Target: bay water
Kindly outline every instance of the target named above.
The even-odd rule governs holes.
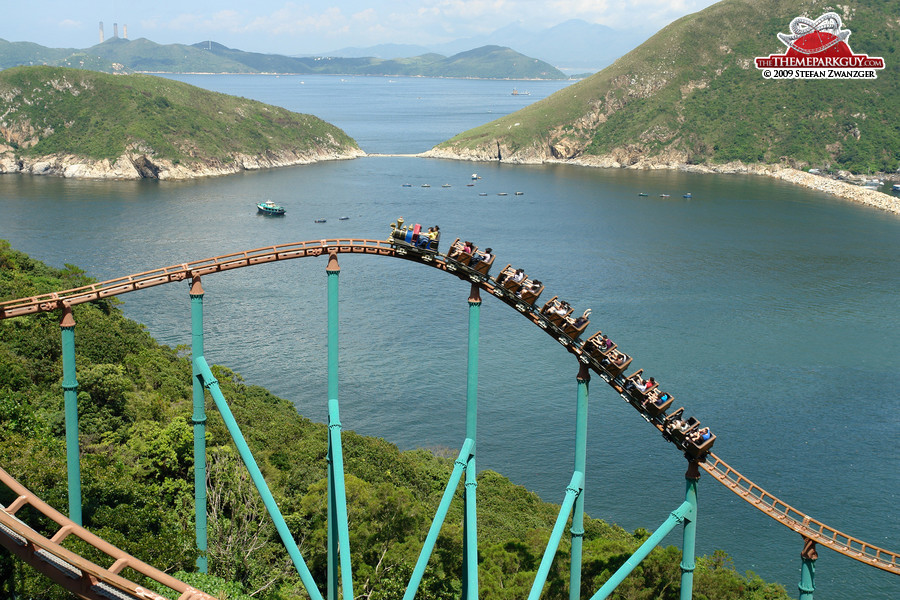
[[[457,236],[495,249],[495,272],[509,262],[547,284],[542,301],[557,295],[580,311],[593,309],[588,335],[601,328],[683,406],[717,434],[715,453],[771,494],[839,530],[890,550],[900,550],[900,459],[898,455],[900,364],[900,217],[782,182],[749,175],[715,175],[463,162],[409,157],[446,139],[566,87],[566,82],[522,82],[380,77],[182,75],[178,80],[316,115],[344,129],[371,157],[184,182],[107,182],[24,176],[0,176],[0,238],[54,267],[73,263],[100,280],[247,249],[327,237],[386,238],[392,220],[441,225],[444,247]],[[430,447],[455,454],[464,439],[468,284],[434,270],[395,259],[341,255],[340,414],[344,428],[385,438],[403,448]],[[546,334],[498,301],[486,296],[481,311],[478,467],[500,472],[552,502],[561,502],[572,471],[577,362]],[[204,277],[207,358],[292,401],[303,415],[323,422],[327,416],[325,258],[306,258]],[[683,499],[686,461],[605,384],[595,377],[590,392],[586,503],[589,514],[631,528],[655,529]],[[783,584],[794,597],[799,577],[801,539],[704,475],[699,488],[698,554],[727,550],[737,568]],[[816,571],[816,599],[900,598],[900,579],[821,548]],[[190,344],[188,284],[174,284],[123,296],[124,310],[166,345]],[[283,219],[256,215],[255,203],[269,198],[287,207]],[[681,546],[679,529],[664,542]]]

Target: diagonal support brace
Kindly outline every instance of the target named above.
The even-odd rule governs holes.
[[[244,462],[271,518],[299,574],[309,596],[314,600],[323,600],[321,593],[317,587],[273,496],[231,411],[223,394],[204,357],[200,356],[193,359],[193,366],[202,385],[209,391]]]

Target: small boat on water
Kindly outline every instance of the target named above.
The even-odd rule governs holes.
[[[526,91],[518,91],[515,87],[510,95],[517,96],[521,96],[519,95],[526,96],[531,96],[530,92]]]
[[[642,192],[638,193],[638,196],[643,197],[649,196],[648,195],[648,193]]]
[[[520,191],[516,191],[515,194],[517,196],[525,195],[524,194],[524,192]]]
[[[343,216],[338,219],[342,221],[346,220],[349,220],[350,217],[346,216]]]
[[[425,188],[429,188],[431,187],[430,184],[425,183],[427,184],[422,184],[421,188],[422,187]]]
[[[272,200],[268,200],[264,202],[257,203],[258,212],[263,214],[275,216],[281,216],[285,214],[285,210],[282,206],[275,204]]]
[[[412,187],[412,184],[410,183],[404,183],[403,182],[402,187]]]
[[[683,193],[683,198],[692,198],[692,194],[689,192],[684,194]]]
[[[505,196],[508,194],[505,192],[500,192],[496,194],[499,196]]]
[[[447,188],[451,187],[451,184],[447,183],[446,183],[442,185],[443,188]]]
[[[485,192],[481,192],[480,194],[479,192],[479,196],[485,196],[489,195]]]
[[[326,219],[317,219],[313,221],[316,223],[323,223],[327,222]]]
[[[900,192],[900,184],[893,184],[892,187],[892,191],[895,192]]]
[[[670,195],[668,194],[660,194],[659,197],[666,198],[670,197]]]
[[[474,185],[473,183],[469,183],[465,185],[468,187],[473,187]]]

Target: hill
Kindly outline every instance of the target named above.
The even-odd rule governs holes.
[[[517,162],[576,159],[590,165],[647,167],[729,163],[733,161],[867,172],[892,172],[900,168],[900,130],[896,127],[900,96],[900,58],[895,52],[900,40],[900,28],[894,18],[900,11],[899,0],[862,0],[835,8],[852,33],[849,42],[854,52],[884,57],[886,68],[873,80],[765,80],[754,65],[754,57],[785,52],[775,34],[787,31],[792,19],[802,14],[814,19],[832,8],[821,0],[726,0],[675,22],[602,71],[520,111],[454,137],[431,151],[433,155]]]
[[[371,56],[346,58],[331,56],[294,57],[243,51],[210,41],[190,45],[176,44],[161,45],[143,38],[135,40],[113,38],[85,50],[51,49],[24,42],[11,43],[0,39],[0,68],[40,64],[82,68],[106,72],[223,73],[337,74],[348,75],[420,76],[499,79],[565,79],[566,75],[548,63],[525,56],[508,48],[485,46],[447,57],[436,53],[428,53],[406,58],[384,59]]]
[[[562,23],[535,31],[527,29],[518,24],[507,25],[492,32],[433,45],[428,47],[405,44],[382,44],[365,47],[346,47],[325,53],[329,56],[352,57],[373,57],[390,58],[416,55],[432,52],[448,55],[459,53],[471,48],[493,45],[511,47],[528,56],[535,56],[569,73],[578,70],[594,72],[610,64],[649,37],[651,32],[632,29],[621,31],[575,18]]]
[[[185,350],[158,345],[140,324],[123,317],[115,297],[75,307],[78,394],[84,526],[143,560],[221,598],[305,599],[297,574],[238,457],[221,416],[207,397],[209,577],[194,573],[193,469],[191,364]],[[355,588],[358,596],[378,600],[401,598],[454,462],[425,450],[402,452],[386,441],[344,430],[342,434]],[[0,466],[57,509],[67,506],[65,439],[59,316],[43,313],[0,321]],[[316,581],[324,582],[327,562],[327,426],[300,416],[291,403],[247,382],[226,366],[213,366],[214,373]],[[526,598],[559,509],[497,473],[483,470],[478,476],[479,596],[485,600]],[[75,266],[55,270],[11,248],[0,239],[0,301],[88,285],[93,281]],[[594,518],[585,518],[582,598],[591,595],[650,534],[641,528],[632,533]],[[737,575],[723,551],[697,558],[694,576],[694,597],[736,600],[788,599],[782,587],[764,583],[757,575]],[[432,600],[459,599],[462,552],[462,502],[456,495],[418,595]],[[617,598],[678,598],[681,551],[671,546],[657,549],[619,587]],[[0,548],[0,597],[46,600],[66,597],[44,578]],[[542,597],[551,600],[568,599],[568,541],[564,540]],[[0,504],[7,506],[16,498],[0,485]]]
[[[362,154],[356,143],[342,131],[318,118],[250,100],[204,90],[186,84],[148,75],[110,75],[91,71],[50,67],[18,67],[0,72],[0,172],[24,172],[62,175],[67,177],[172,179],[232,173],[244,169],[254,169],[357,156]]]

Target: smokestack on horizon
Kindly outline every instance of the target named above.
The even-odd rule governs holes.
[[[113,36],[114,38],[118,38],[118,24],[116,23],[114,23],[113,28]]]
[[[104,30],[103,23],[101,20],[99,23],[99,39],[100,43],[104,43]]]
[[[127,36],[127,24],[123,24],[123,39],[128,39]]]

